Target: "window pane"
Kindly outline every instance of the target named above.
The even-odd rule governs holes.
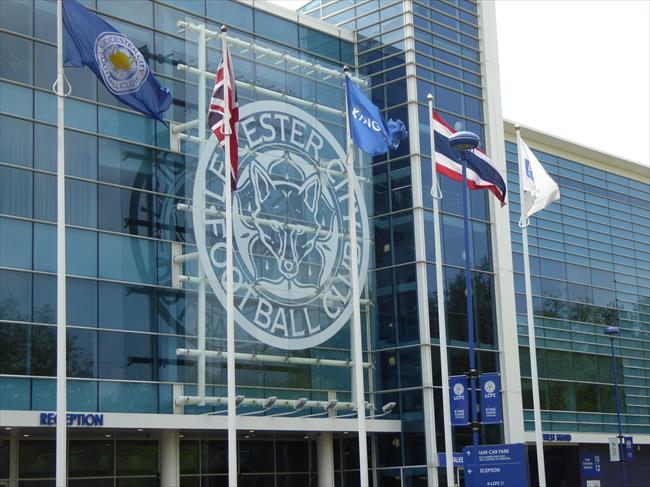
[[[100,277],[119,280],[153,284],[156,284],[156,251],[155,242],[148,240],[104,234],[99,234],[99,253],[100,257],[99,270]]]
[[[158,453],[157,442],[144,440],[138,441],[124,441],[116,441],[116,472],[118,476],[129,475],[156,475],[158,468]]]
[[[97,227],[97,185],[95,184],[76,180],[66,179],[66,224],[75,225],[93,228]]]
[[[99,332],[99,378],[139,380],[149,381],[153,380],[153,343],[156,337],[151,335],[115,332]]]
[[[68,409],[72,411],[97,411],[97,393],[98,387],[97,382],[90,381],[67,380],[67,397]]]
[[[156,303],[156,292],[155,288],[134,285],[99,282],[99,327],[139,331],[155,331]]]
[[[56,177],[51,175],[39,173],[34,173],[34,219],[56,222],[57,209],[56,196]]]
[[[33,63],[32,42],[28,40],[4,33],[0,33],[0,57],[3,61],[0,64],[0,77],[28,84],[32,84]]]
[[[218,23],[220,22],[228,26],[237,27],[250,32],[253,32],[253,9],[247,6],[234,2],[230,3],[228,8],[224,8],[220,1],[216,0],[207,0],[206,3],[208,17]]]
[[[41,323],[56,324],[57,301],[56,294],[56,276],[33,274],[33,316],[32,320],[37,323]]]
[[[99,382],[99,411],[104,412],[154,413],[158,413],[157,400],[158,387],[156,384],[134,383],[108,382]]]
[[[97,336],[95,330],[85,330],[70,328],[67,332],[67,373],[69,377],[76,377],[93,378],[97,377]]]
[[[19,455],[19,476],[22,478],[46,478],[55,476],[55,440],[24,440],[20,442]]]
[[[32,297],[31,273],[5,270],[0,270],[0,319],[6,320],[27,321],[31,321]]]
[[[69,475],[72,477],[84,477],[113,476],[113,460],[114,454],[112,441],[98,440],[70,440],[69,445]]]
[[[97,137],[69,130],[65,131],[65,154],[66,174],[91,179],[97,179]]]
[[[0,213],[30,218],[32,217],[32,173],[25,170],[11,168],[4,166],[0,166]]]
[[[32,18],[33,6],[32,2],[26,2],[23,0],[3,0],[0,4],[0,27],[20,33],[28,35],[32,35]]]
[[[4,82],[0,82],[0,111],[30,118],[33,116],[33,93],[31,89]]]
[[[97,314],[98,310],[97,299],[97,281],[85,279],[67,278],[66,284],[67,298],[67,320],[70,325],[97,326]]]
[[[56,272],[57,268],[56,261],[56,226],[48,224],[44,224],[34,223],[34,270],[49,272]]]
[[[282,42],[290,46],[298,46],[298,31],[297,24],[266,13],[259,10],[254,10],[255,24],[255,32],[260,35],[265,36],[275,41]]]
[[[123,142],[118,142],[99,138],[99,180],[103,181],[140,189],[152,189],[152,182],[153,166],[151,162],[151,153],[150,149]]]
[[[10,323],[0,323],[0,373],[5,374],[26,375],[29,371],[28,357],[30,348],[27,337],[29,330],[29,325]]]
[[[66,229],[66,260],[67,274],[80,276],[93,277],[97,277],[97,234],[91,231],[87,231],[71,228]]]
[[[99,228],[118,232],[144,236],[153,236],[154,212],[154,196],[150,193],[129,190],[99,184],[99,200],[101,204],[99,208]]]
[[[32,224],[26,221],[9,218],[0,218],[0,266],[31,270],[32,265]]]
[[[33,147],[32,124],[29,122],[11,117],[4,116],[0,116],[0,162],[30,167],[32,166],[32,151]]]

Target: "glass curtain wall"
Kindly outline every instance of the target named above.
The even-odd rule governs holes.
[[[68,408],[77,411],[148,413],[172,413],[173,383],[185,383],[185,394],[194,394],[197,377],[196,363],[176,356],[177,347],[197,348],[197,297],[192,285],[180,290],[172,284],[172,249],[180,245],[185,253],[195,250],[191,217],[176,210],[176,205],[192,198],[198,148],[183,142],[180,154],[169,151],[169,128],[129,110],[114,99],[88,69],[65,69],[72,86],[72,95],[66,99],[66,168],[68,283]],[[46,0],[7,0],[0,3],[0,112],[0,409],[52,411],[55,407],[56,221],[56,100],[50,86],[55,77],[55,1]],[[197,66],[197,47],[177,28],[177,20],[190,20],[217,31],[223,22],[230,26],[230,35],[338,70],[343,63],[355,66],[352,43],[235,2],[145,0],[124,2],[86,0],[82,2],[130,38],[142,52],[155,75],[173,94],[173,105],[165,115],[170,121],[185,122],[198,117],[196,78],[175,68],[180,63]],[[350,370],[280,364],[253,365],[240,362],[237,371],[238,392],[249,397],[326,398],[330,390],[341,400],[350,400]],[[236,79],[340,110],[344,107],[342,82],[257,55],[232,48]],[[207,298],[207,349],[223,348],[225,314],[218,300],[212,295]],[[314,356],[350,359],[348,330],[345,326],[333,339],[310,352]],[[345,145],[344,117],[305,108],[333,134],[339,144]],[[225,394],[225,363],[208,363],[208,395]],[[264,346],[237,328],[238,351],[285,354]],[[207,55],[207,71],[215,72],[222,55],[213,41]],[[250,89],[240,88],[239,106],[262,98]],[[195,263],[184,270],[196,276]],[[208,80],[208,100],[212,82]]]
[[[647,434],[650,430],[650,342],[647,331],[650,323],[650,191],[648,184],[534,149],[537,157],[560,187],[561,198],[531,218],[529,229],[529,246],[542,418],[545,431],[616,432],[616,410],[609,338],[602,334],[606,326],[619,326],[622,334],[616,341],[623,428],[624,432]],[[532,392],[530,374],[521,232],[517,224],[520,210],[516,144],[507,142],[508,184],[512,191],[511,221],[517,314],[526,430],[533,430]]]
[[[412,1],[417,99],[407,99],[406,60],[404,33],[404,2],[385,0],[359,2],[315,0],[302,8],[301,12],[356,31],[359,69],[372,82],[372,99],[383,111],[386,117],[399,118],[408,124],[408,103],[416,103],[418,126],[408,126],[409,132],[419,130],[422,181],[412,181],[410,153],[417,149],[403,143],[399,150],[371,161],[373,177],[377,311],[375,318],[374,348],[377,352],[378,373],[375,381],[377,394],[398,402],[401,411],[404,431],[401,435],[376,434],[378,468],[386,469],[379,473],[379,485],[399,485],[399,477],[411,482],[426,481],[423,401],[415,255],[412,184],[421,184],[424,200],[427,279],[434,385],[435,417],[438,451],[444,451],[436,286],[431,188],[431,158],[427,93],[433,94],[435,111],[457,130],[473,130],[483,139],[483,101],[477,4],[471,1]],[[444,195],[441,207],[443,254],[450,368],[450,374],[461,374],[468,369],[467,320],[466,316],[461,185],[442,176],[439,180]],[[494,303],[490,215],[486,191],[471,191],[470,198],[472,275],[475,313],[474,321],[478,368],[483,372],[498,371],[499,365]],[[500,426],[488,426],[481,429],[482,443],[499,443],[502,435]],[[455,428],[455,452],[471,442],[471,431],[467,428]]]

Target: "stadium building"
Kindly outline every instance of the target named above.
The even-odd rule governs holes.
[[[347,149],[342,65],[349,65],[358,84],[388,118],[403,120],[410,137],[386,156],[357,155],[355,184],[364,375],[371,486],[447,486],[437,453],[444,451],[442,389],[433,233],[432,169],[427,94],[432,93],[436,112],[458,130],[474,131],[508,183],[508,205],[503,207],[486,191],[470,191],[472,275],[479,371],[500,372],[504,423],[480,427],[481,444],[527,443],[532,486],[537,479],[524,282],[515,130],[502,116],[494,3],[465,0],[313,0],[296,13],[258,0],[82,0],[83,4],[131,39],[174,99],[162,125],[120,104],[89,69],[65,68],[72,90],[65,102],[66,181],[68,485],[72,487],[227,486],[227,396],[223,216],[223,152],[191,123],[208,108],[198,104],[211,94],[213,78],[200,72],[215,73],[221,58],[220,26],[227,25],[240,109],[240,179],[234,200],[238,486],[359,486],[351,298],[345,171]],[[616,349],[624,435],[634,437],[634,461],[626,463],[629,486],[643,486],[650,468],[650,180],[647,167],[524,126],[522,135],[560,187],[562,198],[531,219],[529,245],[547,480],[548,486],[622,486],[618,463],[609,461],[608,440],[617,434],[610,340],[602,332],[608,325],[621,327]],[[56,334],[56,98],[51,89],[56,76],[56,3],[49,0],[4,0],[0,2],[0,487],[55,486]],[[446,316],[450,375],[469,369],[461,185],[443,176],[441,210]],[[472,443],[470,427],[455,427],[454,450]],[[598,475],[585,469],[585,459],[600,458]],[[207,39],[207,56],[200,55],[201,35]]]

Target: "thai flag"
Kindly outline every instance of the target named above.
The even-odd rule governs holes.
[[[488,189],[500,200],[502,205],[506,205],[506,198],[507,188],[504,180],[490,159],[479,148],[467,153],[467,183],[469,189]],[[437,172],[462,183],[462,166],[459,161],[459,154],[449,145],[449,138],[457,132],[439,117],[437,113],[432,112],[432,125],[434,130],[435,158]]]
[[[219,141],[221,146],[225,146],[226,137],[229,137],[230,152],[229,157],[231,168],[232,189],[236,189],[238,173],[238,140],[237,133],[239,118],[239,112],[234,74],[232,68],[231,56],[225,43],[223,57],[217,69],[215,82],[208,113],[208,122],[211,129]],[[225,107],[224,96],[226,92],[229,106]]]

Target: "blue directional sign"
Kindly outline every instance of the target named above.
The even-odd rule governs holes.
[[[499,373],[483,373],[480,377],[481,424],[494,424],[502,422],[501,395],[501,390],[500,377]]]
[[[626,462],[633,461],[634,461],[634,448],[633,437],[631,436],[627,436],[625,437],[624,438],[624,442],[623,446],[624,458]]]
[[[464,460],[463,453],[453,452],[453,466],[456,468],[463,468]],[[446,453],[438,453],[438,463],[439,467],[444,468],[446,465]]]
[[[449,377],[451,406],[451,422],[452,426],[463,426],[469,424],[469,402],[468,379],[466,376],[451,376]]]
[[[581,458],[581,469],[583,478],[593,478],[602,477],[603,474],[601,462],[601,455],[598,453],[583,452]]]
[[[469,487],[529,487],[528,473],[527,452],[524,444],[500,444],[496,445],[485,445],[477,447],[476,452],[473,446],[463,448],[465,480],[465,485]]]

